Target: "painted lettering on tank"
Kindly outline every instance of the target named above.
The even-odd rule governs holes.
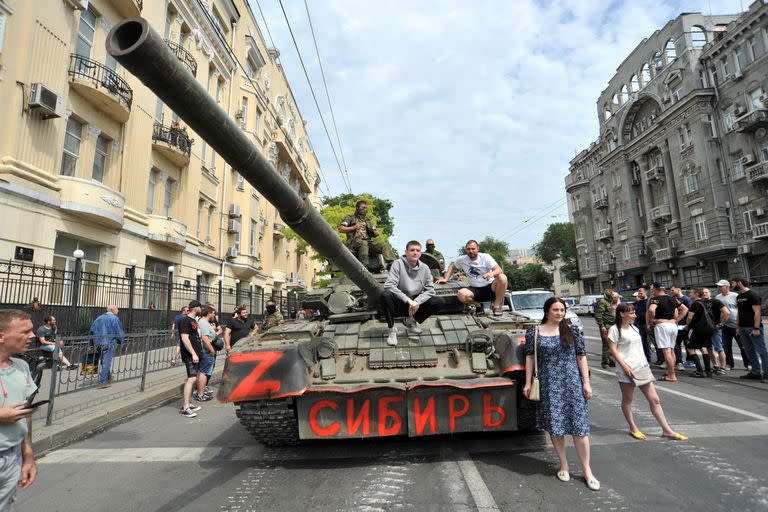
[[[435,410],[435,397],[434,396],[427,398],[427,403],[422,411],[420,396],[414,399],[414,411],[413,411],[416,428],[415,434],[418,436],[423,435],[427,423],[429,423],[429,434],[437,434],[437,424]]]
[[[483,395],[483,426],[487,428],[496,428],[502,425],[506,418],[506,411],[500,406],[492,404],[492,394],[486,391]],[[498,420],[494,421],[492,416],[495,414]]]
[[[449,396],[449,428],[452,433],[456,431],[456,420],[467,413],[469,411],[470,405],[468,398],[464,395],[454,394]],[[456,402],[462,402],[464,406],[460,409],[456,409]]]
[[[312,430],[318,437],[331,437],[337,435],[339,432],[341,427],[339,422],[335,421],[330,422],[327,426],[322,426],[318,420],[318,416],[321,410],[327,408],[337,412],[339,406],[336,402],[329,400],[319,400],[310,408],[309,415],[309,423]]]
[[[365,399],[360,409],[359,413],[356,418],[354,413],[355,409],[354,405],[355,401],[354,398],[348,398],[346,402],[347,424],[346,426],[348,435],[356,435],[362,424],[362,433],[365,437],[370,435],[370,399]]]
[[[378,432],[379,436],[390,436],[399,434],[402,427],[402,418],[398,412],[390,408],[390,404],[404,402],[404,396],[384,396],[379,399],[378,408]],[[387,427],[388,419],[391,420],[389,428]]]
[[[278,393],[281,387],[280,381],[276,380],[271,380],[259,381],[265,372],[279,360],[283,356],[283,351],[260,351],[250,353],[230,355],[230,362],[235,364],[244,363],[257,363],[253,370],[242,380],[232,392],[228,398],[229,401],[236,401],[249,398],[256,396],[265,396]]]

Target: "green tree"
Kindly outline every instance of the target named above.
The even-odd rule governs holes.
[[[501,267],[505,269],[512,266],[511,265],[508,259],[510,250],[507,242],[490,236],[487,236],[480,241],[479,242],[479,249],[480,251],[491,255]],[[462,255],[466,254],[465,250],[465,246],[461,246],[458,251],[458,255]]]
[[[574,231],[572,223],[565,222],[550,224],[544,234],[541,241],[533,247],[534,251],[538,258],[548,263],[552,263],[556,259],[561,259],[560,270],[569,281],[576,281],[579,277],[577,262],[577,255]]]
[[[512,267],[504,271],[508,279],[508,290],[515,291],[525,290],[533,288],[539,288],[550,289],[553,282],[553,276],[539,265],[529,264],[520,268]]]
[[[357,194],[344,194],[324,199],[323,203],[326,207],[337,206],[347,207],[351,205],[352,209],[350,213],[354,213],[354,204],[359,200],[363,199],[369,202],[369,214],[376,219],[375,223],[385,240],[392,235],[394,231],[394,222],[390,214],[393,204],[389,200],[376,197],[369,193]]]

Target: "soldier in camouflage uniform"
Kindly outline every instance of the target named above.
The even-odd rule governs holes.
[[[384,254],[384,258],[389,262],[394,258],[387,258],[383,244],[371,240],[380,234],[372,224],[367,214],[368,210],[368,203],[364,200],[360,200],[355,204],[356,210],[355,214],[345,217],[342,221],[339,227],[339,232],[347,235],[347,245],[350,250],[364,266],[368,265],[369,256],[378,256]]]
[[[426,252],[430,254],[435,257],[438,262],[439,266],[439,272],[441,276],[445,271],[445,259],[441,252],[435,249],[435,241],[429,238],[426,242]]]
[[[271,328],[279,325],[285,322],[282,315],[277,309],[276,303],[270,299],[266,304],[266,315],[264,318],[262,328],[262,332],[265,332]]]
[[[615,321],[615,308],[614,296],[615,292],[611,289],[606,289],[603,296],[598,302],[595,308],[595,319],[599,328],[602,342],[602,351],[601,364],[602,368],[614,367],[615,363],[612,358],[610,350],[610,345],[611,341],[608,338],[608,331]]]

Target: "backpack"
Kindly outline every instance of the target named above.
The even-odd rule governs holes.
[[[715,330],[715,324],[711,310],[711,306],[702,301],[697,301],[703,308],[703,314],[700,318],[695,326],[693,326],[693,330],[697,333],[705,335],[711,335]]]

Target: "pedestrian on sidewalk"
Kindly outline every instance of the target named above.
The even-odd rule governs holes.
[[[182,344],[181,358],[185,365],[187,376],[183,388],[183,403],[180,412],[183,416],[190,418],[196,417],[201,407],[190,403],[193,390],[200,382],[205,382],[204,375],[200,370],[200,363],[203,349],[197,319],[201,311],[201,303],[193,299],[189,304],[189,313],[178,321],[178,328]]]
[[[601,362],[602,368],[614,367],[615,363],[612,359],[610,353],[610,343],[607,337],[608,330],[613,323],[615,317],[614,292],[612,289],[605,289],[602,297],[598,302],[595,309],[595,319],[599,329],[602,343]]]
[[[649,329],[653,328],[657,347],[662,350],[666,363],[667,375],[660,377],[661,381],[676,381],[674,350],[678,333],[677,324],[678,318],[687,315],[688,311],[687,307],[675,298],[666,294],[664,285],[657,281],[652,284],[652,296],[647,314],[647,325]]]
[[[715,298],[725,305],[729,310],[730,314],[721,329],[723,348],[725,352],[726,362],[726,367],[731,370],[735,368],[735,362],[733,356],[733,352],[732,341],[735,339],[741,354],[743,363],[746,369],[749,365],[749,359],[743,347],[739,334],[737,321],[738,313],[737,302],[738,294],[730,290],[731,284],[728,280],[722,279],[716,283],[718,288],[719,293]]]
[[[197,389],[193,396],[196,401],[207,401],[212,399],[213,394],[208,386],[215,364],[217,351],[215,345],[218,343],[216,331],[211,323],[216,313],[214,309],[205,305],[201,310],[200,318],[198,320],[199,331],[203,347],[200,365],[200,371],[203,375],[203,379],[198,379],[197,384]],[[223,349],[223,339],[221,346]]]
[[[26,489],[35,481],[37,470],[31,440],[31,416],[34,409],[23,407],[28,404],[28,399],[37,389],[27,363],[22,360],[10,356],[27,352],[30,343],[34,338],[33,325],[30,315],[20,310],[4,309],[0,311],[0,382],[2,386],[2,395],[0,405],[0,511],[10,510],[15,497],[17,489]]]
[[[120,319],[118,318],[119,308],[115,305],[109,305],[105,313],[96,318],[90,328],[91,344],[97,347],[101,352],[100,370],[98,382],[100,390],[110,387],[112,359],[118,343],[122,344],[124,340],[124,331]]]
[[[684,346],[688,339],[688,332],[684,329],[687,322],[687,313],[678,316],[678,328],[674,351],[676,368],[682,369],[695,367],[695,363],[686,355],[683,355],[684,351]],[[681,286],[673,284],[670,288],[670,295],[679,301],[690,311],[693,302],[690,297],[683,293]]]
[[[632,295],[635,300],[633,304],[636,312],[636,316],[634,324],[638,331],[641,337],[644,354],[648,362],[650,362],[652,358],[652,347],[648,335],[648,330],[646,326],[645,317],[647,310],[648,299],[645,287],[641,287]]]
[[[68,370],[74,370],[78,368],[78,364],[71,364],[69,360],[63,354],[64,342],[58,338],[58,332],[56,319],[53,315],[49,315],[44,318],[44,324],[37,329],[36,334],[40,348],[48,359],[52,359],[52,355],[56,350],[56,345],[60,346],[59,356],[60,368]]]
[[[729,308],[719,300],[711,297],[711,291],[707,288],[702,288],[702,296],[704,303],[709,305],[710,310],[715,326],[715,330],[706,345],[706,347],[710,354],[714,375],[726,375],[726,356],[722,342],[722,328],[725,322],[729,321],[730,312]]]
[[[750,289],[745,278],[737,277],[732,280],[734,290],[739,294],[737,298],[738,323],[741,341],[751,364],[751,370],[739,378],[744,379],[761,380],[765,382],[768,377],[768,350],[765,343],[764,332],[761,315],[761,298],[755,291]]]
[[[178,321],[188,314],[190,308],[186,305],[181,308],[180,314],[175,317],[171,324],[170,329],[171,333],[170,334],[171,339],[174,339],[176,344],[175,350],[170,362],[171,366],[175,366],[180,357],[181,353],[181,342],[180,337],[178,331]]]
[[[692,304],[687,317],[684,331],[686,335],[686,348],[688,360],[694,363],[696,371],[690,375],[697,378],[711,377],[711,364],[709,352],[706,346],[716,330],[714,318],[711,313],[709,301],[705,301],[703,297],[703,290],[699,288],[694,288],[689,293]],[[700,359],[696,351],[701,351],[702,356]]]
[[[636,311],[633,305],[625,303],[617,307],[615,322],[609,330],[608,336],[611,342],[611,349],[613,357],[617,364],[616,376],[620,387],[622,398],[621,408],[630,430],[630,435],[637,440],[647,440],[646,436],[635,424],[632,411],[632,404],[635,386],[639,388],[647,400],[651,412],[662,429],[662,437],[683,441],[688,439],[671,429],[665,417],[657,392],[653,383],[654,378],[642,347],[642,340],[639,332],[635,325]]]
[[[574,330],[565,318],[566,306],[562,298],[550,297],[543,305],[544,314],[541,324],[526,331],[526,379],[523,393],[526,398],[530,398],[534,361],[536,356],[540,383],[540,400],[537,404],[537,427],[548,432],[559,459],[559,468],[556,474],[558,479],[565,482],[570,480],[569,468],[566,453],[564,436],[571,435],[581,463],[587,486],[590,490],[599,490],[601,484],[594,475],[590,465],[589,428],[589,414],[588,401],[592,395],[586,352],[582,335],[578,330]]]
[[[242,306],[236,308],[233,317],[227,320],[224,329],[225,350],[228,355],[231,351],[232,347],[241,339],[248,336],[253,336],[259,331],[259,327],[256,322],[256,318],[249,316],[248,308]]]

